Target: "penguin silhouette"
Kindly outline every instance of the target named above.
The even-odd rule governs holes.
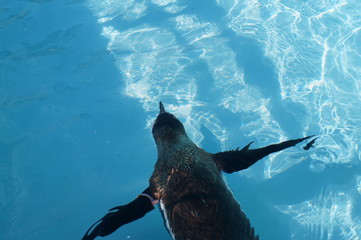
[[[166,112],[162,103],[160,102],[160,112],[156,119],[152,129],[152,133],[158,150],[158,159],[155,165],[153,173],[149,180],[149,186],[133,201],[125,205],[112,208],[105,216],[91,226],[81,240],[91,240],[99,236],[107,236],[123,225],[143,217],[147,213],[153,210],[155,205],[159,203],[162,215],[169,233],[174,240],[254,240],[259,239],[245,214],[222,178],[222,172],[231,173],[246,169],[267,155],[296,145],[312,136],[282,142],[257,149],[249,149],[252,142],[239,151],[239,149],[211,154],[196,145],[187,135],[183,125],[173,114]]]

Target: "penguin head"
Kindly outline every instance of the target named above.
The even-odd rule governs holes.
[[[162,103],[162,102],[159,103],[160,111],[155,121],[152,129],[152,133],[155,140],[158,143],[162,141],[172,142],[178,140],[180,136],[186,135],[186,133],[183,125],[173,114],[166,112]]]

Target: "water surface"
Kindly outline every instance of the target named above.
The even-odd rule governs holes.
[[[127,203],[146,187],[156,159],[156,150],[149,130],[158,110],[158,102],[162,99],[167,109],[182,120],[190,137],[208,152],[215,152],[242,147],[252,141],[256,147],[308,135],[317,135],[316,147],[304,152],[301,146],[272,155],[240,174],[227,175],[226,180],[262,240],[284,239],[353,240],[361,239],[361,169],[360,165],[361,111],[361,18],[359,1],[320,1],[194,0],[124,0],[120,1],[80,0],[51,1],[43,0],[2,1],[0,13],[0,238],[17,240],[48,239],[80,239],[88,227],[111,207]],[[169,239],[158,211],[153,211],[143,219],[124,227],[105,239]]]

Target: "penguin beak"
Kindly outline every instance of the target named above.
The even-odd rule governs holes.
[[[159,114],[166,113],[166,112],[163,105],[161,101],[159,102],[160,112]]]

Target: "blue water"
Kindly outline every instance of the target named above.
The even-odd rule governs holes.
[[[182,120],[190,137],[206,151],[215,152],[241,147],[253,140],[256,147],[308,135],[318,135],[315,147],[306,152],[300,146],[270,156],[243,172],[225,176],[230,187],[262,240],[361,240],[361,27],[361,2],[357,0],[341,1],[207,0],[52,0],[1,0],[0,15],[0,239],[17,240],[80,239],[90,225],[104,215],[108,209],[131,201],[147,186],[157,155],[150,131],[151,124],[158,111],[158,102],[162,99],[166,108]],[[141,220],[125,226],[106,239],[170,239],[158,211],[153,211]]]

